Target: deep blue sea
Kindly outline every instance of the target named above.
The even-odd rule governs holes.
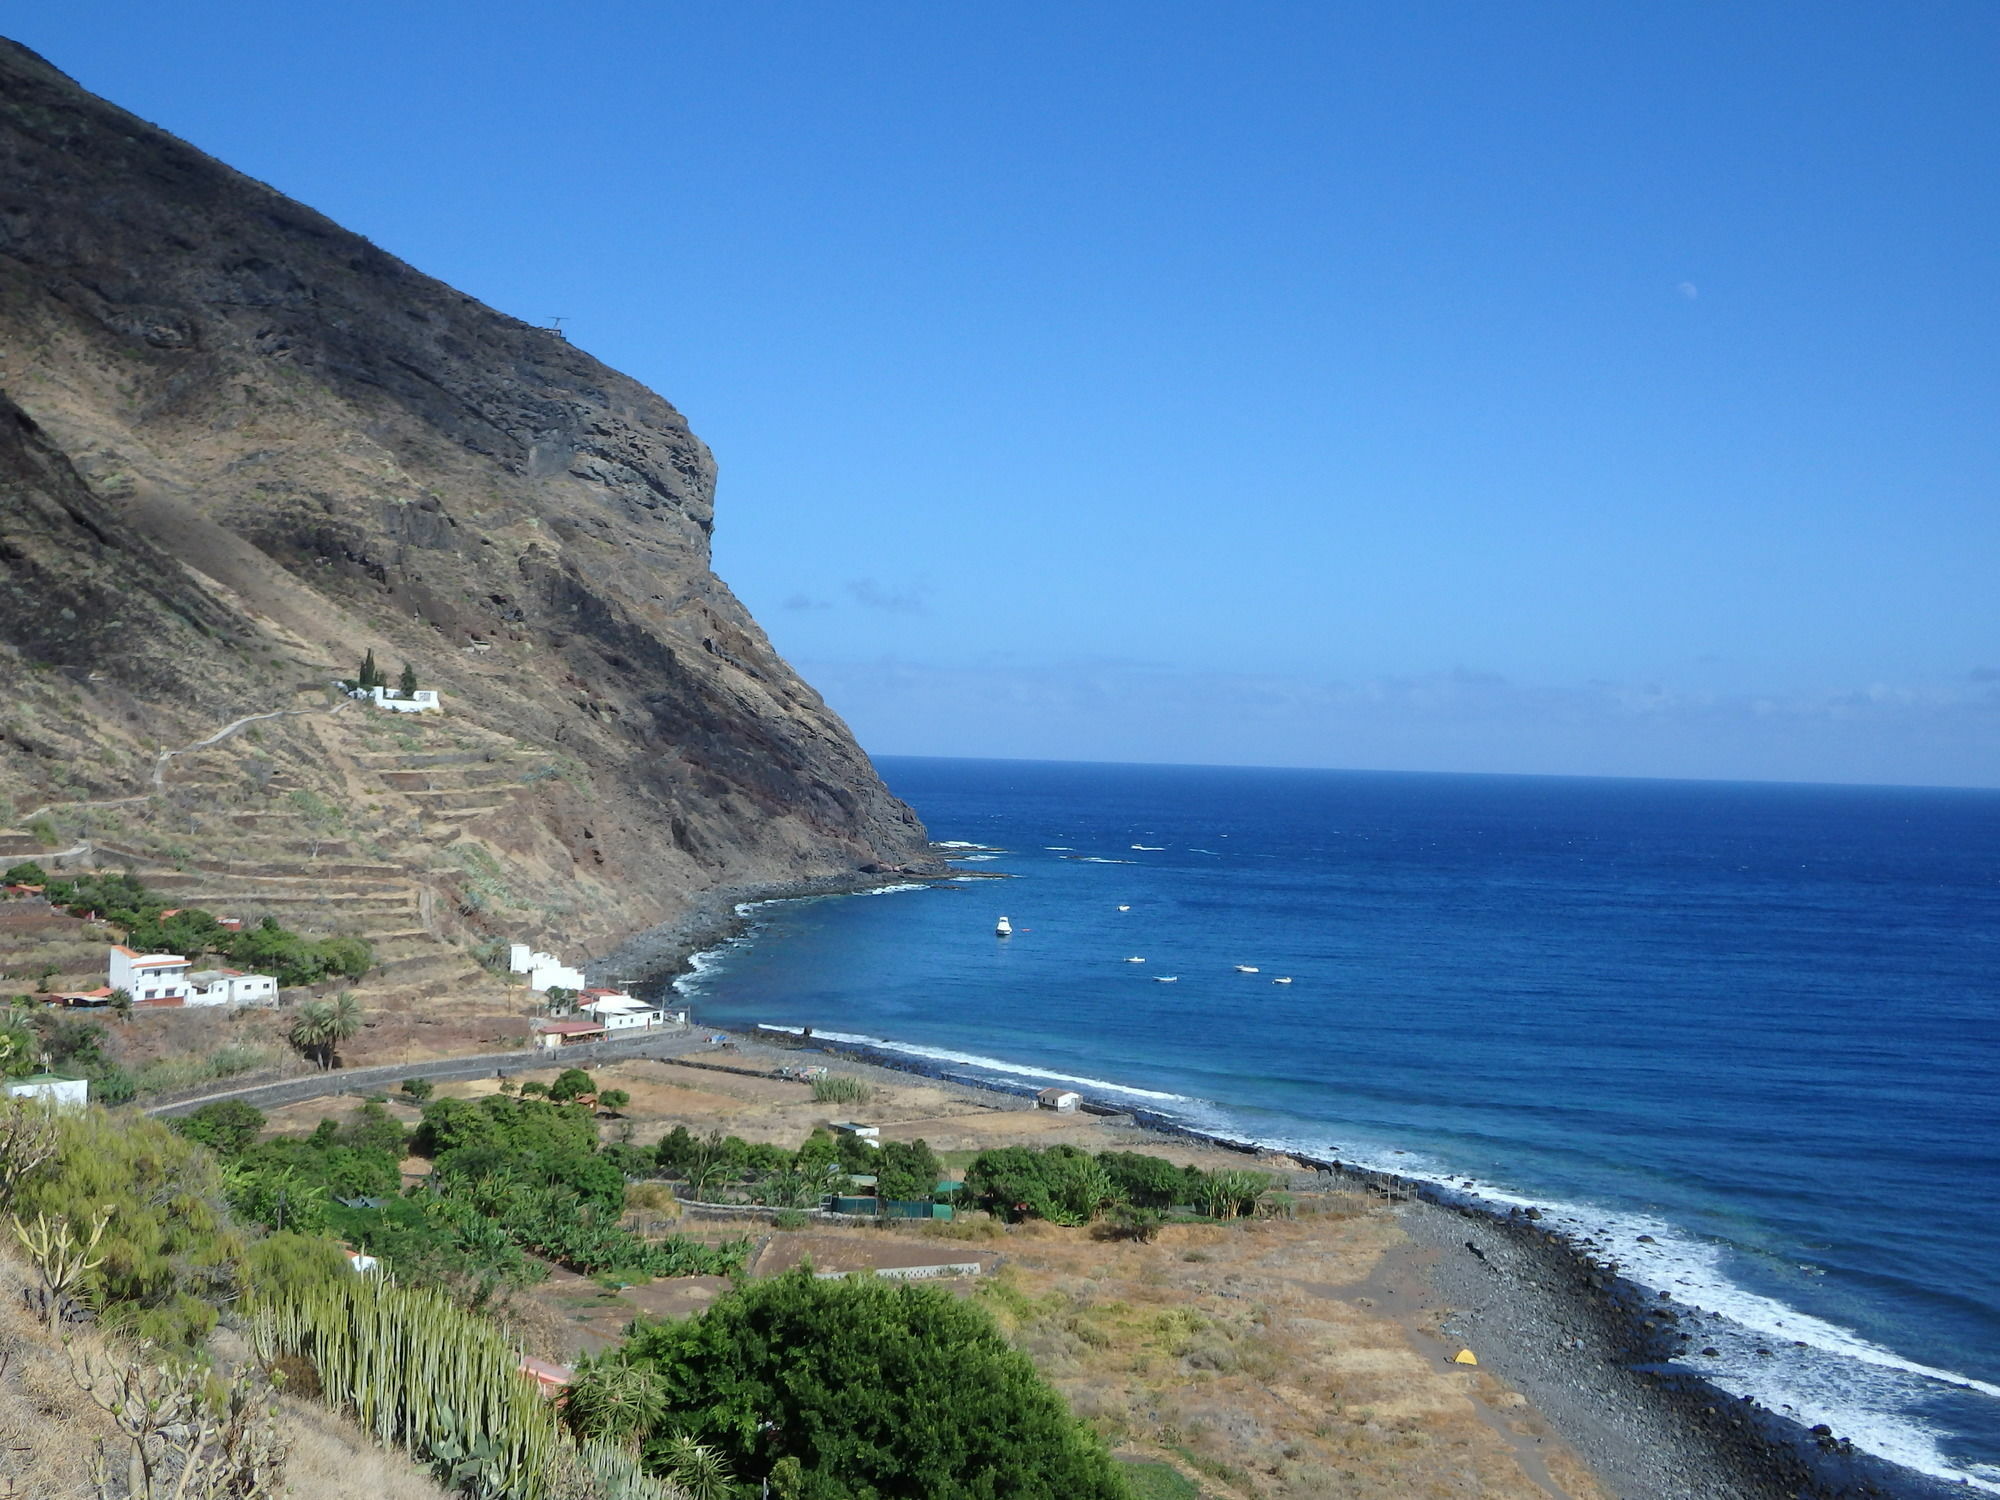
[[[1143,1105],[1219,1133],[1453,1182],[1501,1203],[1532,1203],[1608,1248],[1635,1278],[1711,1313],[1696,1341],[1722,1353],[1690,1361],[1721,1384],[1918,1470],[2000,1489],[2000,792],[885,758],[885,779],[972,868],[1016,878],[756,907],[750,934],[706,956],[681,985],[706,1023],[808,1025],[830,1037],[883,1042],[979,1077],[1040,1085],[1059,1078],[1106,1102]]]

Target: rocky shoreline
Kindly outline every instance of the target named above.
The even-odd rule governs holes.
[[[1407,1235],[1431,1263],[1426,1274],[1451,1312],[1443,1327],[1451,1339],[1475,1349],[1482,1364],[1515,1388],[1622,1500],[1935,1500],[1964,1491],[1860,1452],[1829,1431],[1812,1431],[1746,1398],[1735,1397],[1672,1362],[1703,1315],[1621,1277],[1616,1267],[1527,1211],[1500,1212],[1417,1179],[1289,1152],[1288,1161],[1371,1190],[1393,1206]],[[939,1064],[874,1049],[759,1033],[744,1043],[805,1050],[980,1091],[1020,1097],[1033,1091],[978,1079]],[[1205,1133],[1143,1110],[1086,1103],[1093,1113],[1116,1115],[1143,1130],[1254,1156],[1277,1156],[1253,1143]]]

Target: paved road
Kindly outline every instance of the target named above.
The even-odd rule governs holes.
[[[565,1047],[557,1051],[534,1049],[328,1071],[274,1082],[253,1083],[155,1102],[144,1107],[145,1114],[162,1117],[181,1116],[212,1102],[237,1099],[261,1109],[272,1109],[316,1098],[394,1091],[404,1079],[420,1077],[436,1081],[458,1081],[544,1069],[553,1065],[584,1066],[651,1057],[671,1057],[690,1053],[707,1054],[707,1028],[674,1029],[639,1037]]]

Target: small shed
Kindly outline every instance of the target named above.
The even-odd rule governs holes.
[[[1050,1086],[1039,1091],[1036,1096],[1038,1107],[1063,1112],[1073,1112],[1080,1108],[1082,1101],[1080,1094],[1073,1090]]]
[[[880,1131],[878,1126],[862,1124],[857,1122],[829,1122],[829,1129],[837,1135],[847,1135],[855,1137],[872,1147],[879,1148],[881,1143],[879,1137]]]

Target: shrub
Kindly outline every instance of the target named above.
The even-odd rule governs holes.
[[[801,1208],[784,1208],[774,1215],[772,1222],[774,1228],[783,1231],[795,1231],[805,1229],[810,1222],[809,1215]]]
[[[86,1278],[86,1287],[106,1324],[176,1348],[193,1347],[217,1320],[214,1299],[228,1296],[242,1253],[242,1240],[226,1213],[223,1177],[215,1156],[151,1118],[91,1110],[54,1116],[58,1152],[46,1167],[24,1178],[16,1188],[13,1212],[28,1219],[39,1213],[83,1226],[108,1209],[108,1229],[99,1248],[103,1260]]]
[[[865,1104],[872,1100],[874,1091],[865,1081],[846,1075],[821,1075],[812,1081],[812,1098],[815,1103]]]
[[[1023,1354],[1009,1345],[987,1312],[940,1289],[864,1278],[820,1281],[803,1268],[726,1292],[697,1320],[638,1324],[613,1361],[643,1369],[660,1388],[655,1408],[671,1412],[679,1434],[711,1445],[749,1488],[770,1477],[816,1499],[961,1500],[1004,1495],[1060,1495],[1081,1500],[1130,1500],[1101,1439],[1076,1420]],[[672,1439],[655,1430],[642,1447],[649,1469],[666,1473]]]
[[[1178,1204],[1192,1201],[1194,1187],[1204,1174],[1192,1169],[1182,1169],[1159,1157],[1131,1152],[1103,1152],[1097,1159],[1108,1173],[1115,1188],[1132,1203],[1143,1208],[1167,1210]]]
[[[1055,1146],[1040,1150],[1017,1146],[981,1151],[966,1172],[966,1192],[975,1204],[1011,1222],[1035,1216],[1060,1225],[1079,1225],[1089,1222],[1119,1199],[1107,1170],[1087,1153],[1070,1146]]]
[[[886,1142],[874,1153],[879,1196],[886,1200],[913,1200],[930,1201],[943,1174],[942,1163],[924,1140],[909,1143]]]
[[[558,1103],[566,1103],[594,1095],[597,1091],[595,1082],[586,1071],[573,1067],[564,1069],[549,1085],[549,1097]]]
[[[254,1107],[239,1100],[226,1100],[205,1105],[173,1123],[172,1128],[188,1138],[208,1147],[224,1158],[236,1156],[253,1144],[265,1126],[265,1115]]]
[[[419,1104],[427,1102],[434,1094],[434,1085],[431,1080],[421,1077],[413,1077],[402,1081],[401,1092],[410,1100]]]

